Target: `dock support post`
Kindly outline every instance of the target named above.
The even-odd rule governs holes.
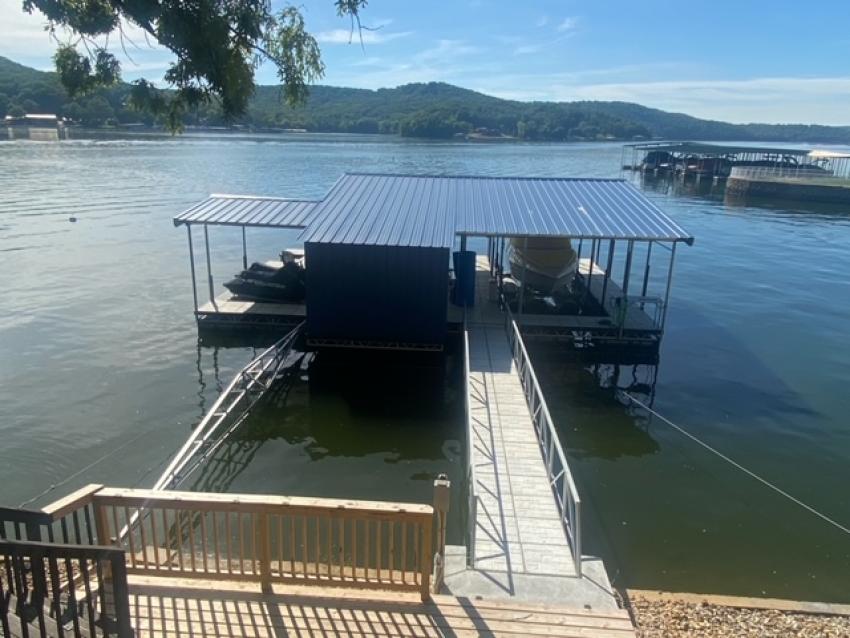
[[[664,333],[670,294],[672,284],[672,280],[677,243],[673,242],[670,259],[666,289],[660,329],[662,334]]]
[[[618,319],[619,327],[619,336],[622,338],[625,323],[629,308],[628,301],[628,292],[630,280],[630,273],[632,265],[634,245],[634,240],[629,240],[627,244],[627,253],[625,265],[623,285],[623,293],[620,302],[622,306],[619,310],[619,315]]]
[[[601,304],[604,311],[607,305],[605,305],[608,281],[611,276],[611,272],[613,268],[613,263],[615,248],[615,240],[611,239],[609,243],[609,247],[606,271],[604,275],[602,292],[601,297]]]
[[[191,224],[186,224],[189,249],[190,263],[192,282],[192,287],[194,306],[195,313],[198,311],[198,301],[195,266],[191,228]]]
[[[649,240],[648,246],[646,262],[643,282],[641,295],[645,297],[647,293],[649,276],[650,274],[650,265],[652,249],[653,242]]]
[[[243,253],[242,257],[243,269],[248,269],[247,262],[247,258],[246,235],[246,230],[245,226],[241,226],[242,236],[242,245]]]
[[[520,285],[520,290],[518,304],[518,325],[522,326],[522,320],[524,301],[525,282],[527,269],[527,262],[524,261],[527,254],[527,236],[523,240],[523,262],[522,275]]]
[[[206,261],[208,277],[208,281],[210,301],[215,308],[214,284],[211,267],[211,263],[208,234],[208,226],[204,223],[204,235],[205,245]]]
[[[624,276],[623,287],[623,296],[627,298],[630,280],[630,272],[632,264],[634,244],[634,240],[629,240],[627,246],[627,253]]]

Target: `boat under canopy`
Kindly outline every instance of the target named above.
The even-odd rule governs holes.
[[[513,237],[511,241],[510,263],[513,276],[541,292],[551,293],[570,284],[576,272],[578,264],[577,254],[568,237],[535,237],[521,238]]]

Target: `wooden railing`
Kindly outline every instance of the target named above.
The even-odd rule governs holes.
[[[212,580],[239,580],[260,582],[267,589],[273,582],[417,591],[427,600],[434,563],[434,508],[430,505],[255,495],[240,495],[105,488],[92,495],[98,538],[110,538],[128,552],[127,568],[128,574],[161,575]],[[437,535],[438,552],[444,551],[444,536]]]
[[[312,498],[125,489],[89,485],[40,510],[0,509],[0,625],[6,635],[130,635],[127,587],[127,574],[257,582],[267,589],[274,583],[417,591],[425,601],[443,581],[450,482],[444,476],[435,481],[434,505]]]

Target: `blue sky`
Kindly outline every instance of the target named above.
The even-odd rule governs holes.
[[[319,40],[327,67],[324,84],[373,88],[395,86],[409,82],[445,81],[501,97],[528,100],[624,100],[699,116],[738,122],[808,122],[850,125],[850,1],[831,0],[817,2],[744,0],[689,3],[654,0],[543,1],[441,0],[370,0],[362,21],[377,30],[365,32],[362,48],[356,36],[349,45],[349,24],[335,15],[332,0],[312,0],[302,3],[308,27]],[[49,68],[52,44],[42,30],[42,18],[21,14],[19,0],[0,0],[0,54],[39,68]],[[124,78],[160,78],[168,59],[167,52],[150,48],[137,36],[138,49],[129,48],[134,62],[124,61]],[[266,84],[275,82],[273,69],[261,68],[257,79]]]

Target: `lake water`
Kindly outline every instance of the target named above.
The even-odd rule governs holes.
[[[36,501],[42,503],[89,481],[124,486],[147,486],[252,349],[199,345],[193,316],[185,231],[173,227],[170,217],[211,191],[317,198],[346,170],[502,175],[619,176],[620,146],[611,144],[534,144],[486,145],[418,142],[379,137],[310,135],[222,137],[189,135],[179,138],[90,138],[50,143],[0,142],[0,270],[6,275],[0,324],[0,422],[2,503],[16,505],[83,469],[77,477]],[[646,185],[650,197],[697,238],[694,246],[679,251],[667,331],[657,368],[622,366],[618,385],[656,379],[654,409],[735,459],[844,524],[850,525],[850,391],[850,211],[724,201],[704,189],[671,188],[664,184]],[[592,365],[572,352],[534,346],[533,357],[585,502],[585,550],[602,556],[616,585],[850,602],[850,538],[711,455],[662,422],[625,407],[611,388],[613,367]],[[462,479],[463,429],[457,360],[449,356],[444,366],[400,370],[378,366],[314,369],[279,392],[250,422],[205,475],[191,479],[197,488],[428,501],[434,475],[447,471],[457,487]],[[242,239],[236,229],[210,229],[217,283],[239,270]],[[268,258],[295,241],[294,233],[248,231],[249,258]],[[462,502],[456,489],[450,541],[462,538]]]

